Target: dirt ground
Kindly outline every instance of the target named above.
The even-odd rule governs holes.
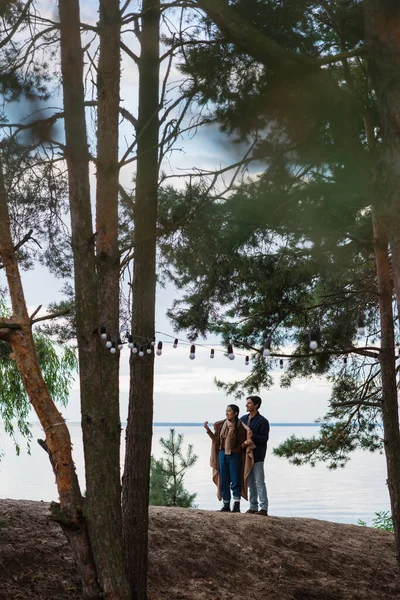
[[[400,579],[397,574],[392,534],[367,528],[310,519],[271,517],[181,509],[150,507],[149,600],[400,600]],[[0,600],[83,600],[69,547],[59,527],[50,521],[48,504],[40,502],[0,500]]]

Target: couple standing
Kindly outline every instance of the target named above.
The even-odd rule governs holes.
[[[250,509],[246,513],[268,516],[268,501],[264,471],[264,462],[269,434],[269,421],[258,412],[262,402],[260,396],[248,396],[246,403],[248,413],[239,419],[239,406],[232,404],[228,405],[226,412],[226,419],[215,423],[213,433],[209,427],[207,420],[204,424],[205,429],[212,440],[211,465],[213,469],[213,480],[218,488],[218,498],[223,500],[222,512],[230,512],[231,489],[234,502],[232,512],[240,512],[240,497],[243,496],[247,501],[247,486],[249,490]]]

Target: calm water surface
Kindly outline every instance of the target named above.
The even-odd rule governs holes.
[[[384,456],[361,451],[357,451],[348,465],[343,469],[329,471],[324,465],[296,467],[292,466],[285,460],[272,455],[271,449],[292,434],[302,437],[310,437],[317,434],[317,428],[310,426],[272,426],[266,461],[266,477],[271,515],[318,518],[338,522],[356,523],[359,518],[370,524],[375,512],[389,509],[389,500],[386,483],[386,469]],[[51,467],[46,454],[34,441],[29,456],[23,447],[20,457],[16,456],[12,441],[0,427],[0,448],[4,454],[0,462],[0,498],[24,499],[49,501],[57,499],[57,492]],[[201,426],[185,426],[175,425],[175,431],[184,434],[184,445],[192,444],[195,452],[199,457],[197,463],[186,473],[185,486],[190,492],[197,493],[196,503],[199,508],[214,510],[219,508],[215,487],[211,480],[211,470],[209,466],[210,440]],[[82,488],[84,488],[84,466],[80,424],[69,424],[75,461]],[[169,426],[154,426],[153,453],[157,458],[163,453],[158,439],[169,436]],[[39,425],[33,425],[34,440],[44,436]],[[243,502],[244,510],[249,506]]]

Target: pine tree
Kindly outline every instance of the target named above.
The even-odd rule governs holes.
[[[194,454],[192,445],[189,445],[185,457],[182,447],[184,438],[184,434],[176,434],[175,429],[171,428],[168,439],[161,438],[160,443],[163,448],[163,458],[155,459],[152,455],[151,466],[150,491],[150,505],[165,506],[195,507],[194,502],[197,494],[190,494],[184,487],[183,480],[187,470],[196,463],[198,456]]]

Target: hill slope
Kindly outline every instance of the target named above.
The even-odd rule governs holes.
[[[150,507],[150,541],[149,600],[400,600],[400,582],[396,569],[393,536],[385,532],[351,525],[345,525],[310,519],[267,517],[239,514],[224,514],[205,511]],[[0,500],[0,600],[83,600],[70,551],[60,528],[48,519],[48,504],[39,502]]]

